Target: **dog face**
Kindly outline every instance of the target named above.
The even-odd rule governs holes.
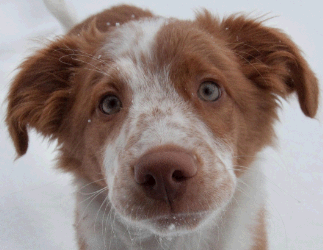
[[[10,90],[7,123],[19,156],[26,152],[28,143],[27,126],[35,128],[45,136],[58,140],[60,147],[59,166],[81,178],[108,188],[108,200],[123,220],[159,234],[170,234],[194,229],[216,219],[231,200],[240,175],[247,170],[256,153],[271,143],[274,135],[273,124],[276,118],[277,99],[296,91],[304,114],[313,118],[317,110],[318,88],[316,79],[294,44],[283,34],[276,30],[264,27],[255,21],[233,16],[221,22],[206,12],[198,14],[195,21],[183,21],[153,17],[145,11],[142,19],[126,21],[109,29],[100,27],[108,22],[102,13],[92,20],[88,20],[84,29],[78,26],[64,37],[59,39],[24,62]]]

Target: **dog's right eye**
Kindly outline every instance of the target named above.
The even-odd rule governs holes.
[[[122,104],[119,98],[114,95],[105,95],[107,96],[103,97],[100,103],[100,108],[101,112],[102,112],[107,115],[111,115],[117,113],[121,110],[122,106]]]

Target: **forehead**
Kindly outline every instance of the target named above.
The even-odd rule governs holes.
[[[103,48],[104,52],[112,61],[114,66],[114,70],[118,72],[119,77],[123,78],[122,80],[128,84],[134,92],[136,88],[141,87],[144,83],[143,79],[148,77],[148,73],[152,74],[151,70],[147,70],[147,65],[154,65],[154,48],[157,34],[167,22],[167,19],[161,18],[150,18],[137,21],[133,21],[116,28],[109,36],[107,42]]]
[[[132,78],[166,77],[175,78],[186,76],[192,77],[199,74],[204,74],[217,69],[225,68],[226,61],[228,61],[221,47],[221,40],[213,37],[202,30],[193,22],[187,21],[180,21],[175,19],[155,18],[150,18],[139,21],[129,22],[115,29],[109,36],[108,42],[103,48],[108,57],[112,59],[118,70]],[[140,85],[138,81],[133,87]],[[130,79],[127,79],[128,84]]]
[[[127,23],[116,29],[110,34],[108,43],[104,47],[105,52],[116,62],[124,58],[130,58],[135,61],[139,63],[141,58],[148,59],[152,57],[152,50],[156,36],[162,27],[167,23],[167,19],[161,18],[152,18],[139,21],[135,21]]]

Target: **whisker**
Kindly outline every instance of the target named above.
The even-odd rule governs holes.
[[[96,215],[94,222],[94,231],[96,235],[96,226],[98,217],[102,207],[106,202],[108,198],[108,196],[106,196],[102,202],[102,203],[99,208]]]
[[[89,186],[90,185],[94,184],[103,180],[106,180],[103,178],[96,180],[88,183],[80,187],[81,190]]]
[[[83,215],[80,215],[79,221],[75,224],[78,225],[80,223],[83,218],[85,213],[86,213],[86,211],[90,205],[95,199],[96,198],[105,191],[108,189],[106,188],[102,188],[100,191],[102,192],[99,192],[90,196],[90,197],[84,200],[83,200],[76,205],[78,206],[84,202],[90,199],[91,199],[90,201],[85,208],[82,214]],[[90,198],[93,197],[92,199]]]

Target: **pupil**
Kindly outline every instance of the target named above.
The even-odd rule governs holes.
[[[204,94],[208,96],[212,94],[212,92],[211,88],[207,87],[205,88],[204,89]]]
[[[110,100],[109,104],[109,108],[113,109],[114,108],[117,106],[117,100],[115,99],[111,99],[113,100]]]

